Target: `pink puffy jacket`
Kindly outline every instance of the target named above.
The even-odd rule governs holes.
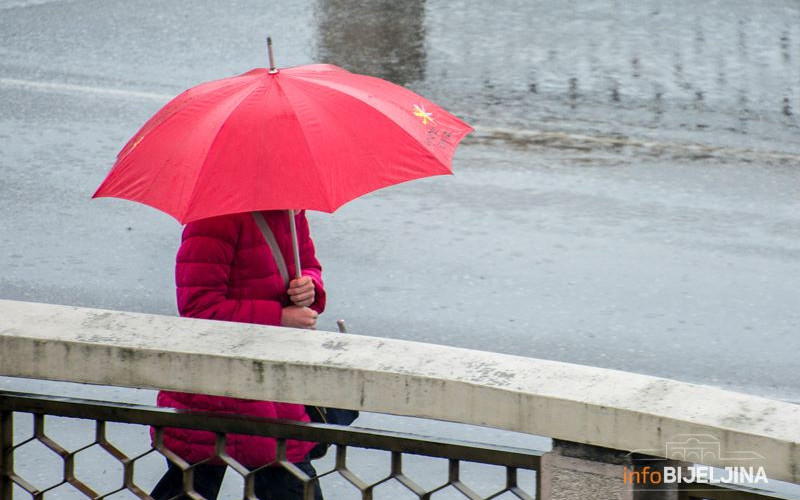
[[[243,213],[204,219],[186,225],[177,257],[176,278],[178,308],[181,316],[270,325],[280,325],[282,307],[290,304],[285,286],[270,250],[251,214]],[[309,421],[303,405],[174,392],[162,391],[158,395],[157,404],[165,407],[233,413],[263,417]],[[164,444],[189,463],[201,462],[214,454],[215,438],[213,432],[168,428],[164,434]],[[275,439],[241,435],[228,435],[226,452],[245,466],[256,467],[274,461],[276,453]],[[316,258],[305,215],[303,211],[295,216],[303,275],[311,277],[315,285],[316,298],[311,307],[321,313],[325,305],[325,293],[321,276],[321,267]],[[263,215],[275,236],[291,276],[295,275],[287,211],[264,211]],[[293,462],[302,461],[315,443],[288,440],[287,445],[288,459]]]

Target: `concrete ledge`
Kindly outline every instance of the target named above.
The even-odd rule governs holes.
[[[800,483],[800,406],[793,404],[654,377],[564,363],[397,340],[343,334],[0,300],[0,375],[130,387],[166,389],[342,407],[393,414],[424,417],[501,428],[616,449],[667,457],[667,444],[694,435],[717,440],[721,453],[695,462],[713,466],[763,466],[770,478]],[[748,452],[750,463],[731,463],[725,454]]]

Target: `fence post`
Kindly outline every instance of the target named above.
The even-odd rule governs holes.
[[[13,411],[2,410],[0,413],[0,498],[7,500],[12,500],[13,490],[13,484],[10,477],[13,472]]]

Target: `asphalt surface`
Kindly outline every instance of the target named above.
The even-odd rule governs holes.
[[[173,269],[181,226],[156,210],[119,200],[89,200],[124,143],[167,99],[191,85],[265,65],[264,36],[274,37],[279,66],[324,61],[393,80],[426,95],[474,125],[477,130],[456,153],[453,177],[432,178],[387,189],[350,203],[332,215],[311,213],[312,231],[323,266],[331,303],[319,326],[333,331],[336,318],[345,317],[353,332],[559,360],[662,376],[800,402],[798,291],[800,287],[800,149],[797,114],[800,103],[800,7],[794,2],[688,2],[623,4],[619,2],[408,2],[398,7],[382,1],[360,9],[357,2],[283,2],[267,8],[260,2],[50,1],[0,0],[0,297],[175,315]],[[152,402],[152,392],[72,387],[68,392]],[[2,379],[0,386],[20,390],[47,389],[47,384]]]

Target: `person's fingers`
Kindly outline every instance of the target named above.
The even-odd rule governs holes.
[[[289,297],[295,303],[304,301],[310,299],[314,300],[314,290],[309,290],[311,291],[300,293],[294,294],[290,294]]]
[[[314,297],[297,298],[293,297],[291,298],[293,304],[302,307],[306,307],[309,305],[314,302]]]
[[[309,283],[301,286],[288,287],[287,292],[289,295],[296,295],[301,293],[305,293],[313,291],[314,289],[313,283]]]
[[[292,301],[296,303],[303,302],[314,298],[314,294],[313,290],[303,293],[290,296],[292,297]]]
[[[319,314],[306,306],[299,304],[285,307],[282,312],[281,321],[281,325],[296,328],[316,330],[317,320]]]
[[[298,278],[290,281],[289,288],[296,288],[300,287],[313,286],[313,283],[310,277],[304,276],[305,277]]]

